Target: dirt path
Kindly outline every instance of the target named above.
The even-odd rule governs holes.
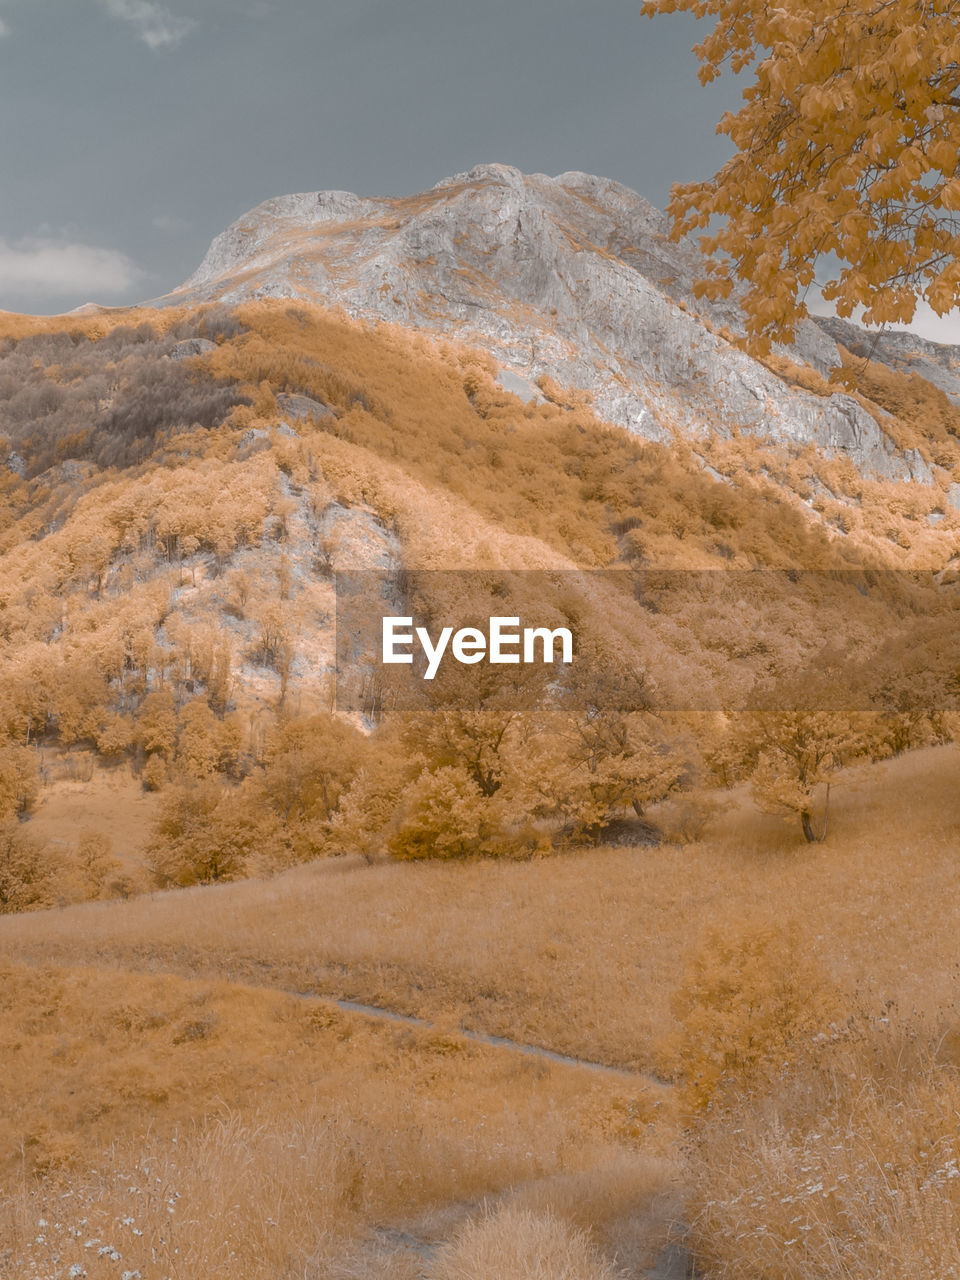
[[[564,1054],[551,1049],[516,1041],[508,1038],[458,1027],[455,1033],[473,1042],[547,1060],[559,1064],[625,1078],[641,1079],[664,1088],[672,1087],[670,1081],[651,1072],[639,1072]],[[428,1030],[435,1028],[436,1024],[422,1018],[359,1002],[295,991],[289,993],[304,999],[314,999],[333,1004],[341,1010],[358,1013],[374,1018]]]
[[[460,1224],[489,1207],[489,1201],[451,1206],[443,1214],[431,1213],[428,1219],[372,1227],[329,1276],[329,1280],[354,1280],[383,1273],[407,1280],[429,1280],[430,1269],[439,1247]],[[438,1022],[380,1006],[290,987],[225,979],[231,986],[276,992],[380,1022],[462,1037],[466,1041],[560,1066],[635,1082],[665,1091],[673,1088],[672,1082],[649,1071],[641,1071],[562,1053],[544,1046],[517,1041],[510,1038]],[[652,1268],[629,1272],[637,1280],[689,1280],[696,1275],[689,1253],[680,1243],[665,1244]],[[184,977],[176,968],[151,969],[151,973],[166,972]],[[193,981],[207,982],[210,978],[194,974]]]
[[[365,1239],[358,1242],[353,1251],[334,1266],[327,1280],[353,1280],[378,1275],[402,1276],[409,1280],[428,1280],[439,1249],[458,1227],[491,1206],[489,1199],[485,1204],[480,1202],[450,1206],[439,1214],[435,1212],[422,1221],[408,1222],[402,1225],[373,1227]],[[699,1280],[691,1255],[681,1242],[671,1242],[664,1246],[652,1266],[640,1270],[620,1271],[625,1279],[629,1274],[635,1280]]]
[[[438,1239],[436,1231],[425,1230],[418,1224],[412,1223],[400,1228],[393,1226],[374,1229],[346,1269],[336,1273],[336,1280],[351,1280],[360,1274],[385,1270],[391,1266],[399,1266],[405,1275],[428,1277],[430,1264],[437,1251]],[[547,1048],[515,1041],[509,1038],[458,1028],[456,1033],[470,1041],[566,1066],[623,1078],[638,1080],[664,1088],[671,1088],[671,1082],[652,1073],[633,1071],[560,1053]],[[322,996],[315,993],[290,992],[302,999],[322,1001],[344,1011],[392,1023],[428,1030],[437,1026],[428,1020],[355,1001]],[[681,1243],[669,1243],[664,1247],[652,1269],[646,1271],[636,1280],[691,1280],[696,1274],[690,1255]],[[482,1205],[458,1206],[461,1220],[480,1210]]]

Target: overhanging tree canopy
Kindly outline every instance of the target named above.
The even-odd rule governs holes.
[[[727,297],[736,278],[747,284],[744,304],[748,333],[761,343],[789,339],[806,310],[804,300],[818,261],[831,254],[841,263],[822,291],[844,317],[863,304],[865,323],[909,323],[920,297],[940,316],[960,303],[960,6],[950,0],[794,0],[778,6],[763,0],[644,0],[647,16],[682,11],[717,19],[712,32],[694,51],[701,61],[700,80],[706,85],[727,65],[734,73],[753,69],[740,111],[725,114],[716,128],[731,139],[737,151],[711,180],[674,186],[669,210],[677,237],[722,219],[721,227],[702,238],[704,250],[714,256],[700,285],[701,296]]]

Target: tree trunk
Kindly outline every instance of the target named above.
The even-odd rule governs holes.
[[[800,814],[801,821],[804,837],[808,843],[814,843],[818,841],[813,826],[811,813],[807,810],[803,810]]]

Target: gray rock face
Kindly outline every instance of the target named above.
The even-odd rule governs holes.
[[[539,404],[546,403],[546,398],[535,385],[510,369],[504,368],[498,374],[496,380],[499,386],[504,390],[516,396],[526,404],[533,403]]]
[[[343,308],[353,316],[427,329],[489,349],[502,365],[501,386],[530,388],[541,374],[590,392],[598,415],[652,440],[738,431],[798,446],[814,444],[826,452],[846,454],[864,471],[893,479],[929,479],[929,470],[919,458],[901,454],[874,419],[848,396],[819,397],[788,385],[729,340],[743,331],[736,299],[715,303],[695,299],[692,286],[704,267],[699,251],[689,242],[671,242],[665,217],[639,195],[614,182],[573,171],[553,178],[485,164],[409,199],[365,199],[343,192],[304,193],[267,201],[217,237],[198,271],[168,301],[233,301],[261,297],[300,298]],[[833,334],[808,321],[785,354],[824,373],[839,361]]]
[[[278,406],[283,413],[289,417],[299,420],[313,417],[322,418],[333,418],[334,414],[330,407],[314,399],[304,395],[285,393],[279,393],[276,398]]]
[[[177,343],[171,350],[169,354],[170,358],[176,360],[182,360],[205,354],[216,349],[216,344],[209,340],[201,338],[190,338]]]
[[[881,362],[901,372],[918,374],[943,390],[955,403],[960,404],[960,349],[954,346],[930,341],[904,330],[868,331],[835,317],[817,317],[815,322],[830,338],[846,347],[852,354]]]

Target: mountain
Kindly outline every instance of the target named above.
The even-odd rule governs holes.
[[[914,449],[898,449],[890,431],[854,397],[832,386],[815,393],[782,376],[784,363],[824,376],[838,362],[836,340],[851,336],[805,321],[792,348],[779,348],[780,372],[751,358],[739,345],[744,331],[735,299],[714,303],[695,298],[693,285],[704,263],[692,241],[672,242],[665,217],[639,195],[618,183],[574,171],[551,178],[496,164],[479,166],[412,197],[368,199],[337,191],[303,193],[270,200],[249,212],[215,239],[198,270],[165,303],[237,302],[268,298],[294,298],[343,309],[352,316],[451,335],[489,350],[502,366],[502,383],[530,399],[540,378],[588,391],[598,416],[651,440],[669,440],[676,429],[689,437],[743,432],[793,446],[813,444],[827,453],[850,457],[861,471],[886,478],[931,481],[930,464]]]
[[[876,346],[858,329],[808,323],[794,345],[757,360],[746,351],[735,302],[699,303],[693,289],[704,263],[691,243],[671,241],[663,217],[632,191],[579,173],[551,179],[487,165],[412,198],[374,201],[332,192],[269,201],[219,237],[190,282],[151,305],[41,318],[0,314],[0,819],[33,815],[31,830],[67,844],[87,825],[133,858],[143,803],[201,805],[189,820],[193,850],[256,842],[282,864],[344,838],[331,817],[291,808],[286,790],[320,718],[339,758],[360,759],[329,722],[344,669],[357,678],[365,735],[383,712],[383,691],[364,664],[342,658],[336,583],[360,568],[383,572],[425,618],[486,616],[462,574],[428,592],[416,570],[477,570],[505,594],[503,572],[534,570],[504,613],[575,626],[587,650],[644,673],[646,692],[659,708],[741,706],[757,685],[823,669],[834,680],[885,675],[953,633],[949,612],[929,638],[914,623],[952,604],[914,586],[915,570],[952,580],[960,531],[960,423],[951,353],[897,337]],[[82,770],[92,771],[107,808],[55,810]],[[820,594],[796,588],[801,569],[839,570]],[[890,598],[859,597],[860,573],[882,569]],[[126,826],[118,827],[109,782],[122,776],[129,789]],[[371,757],[366,777],[393,778],[388,710],[385,763]],[[226,810],[240,795],[251,824],[237,833]],[[735,594],[706,600],[705,579]],[[636,574],[666,574],[657,586]]]
[[[960,403],[960,350],[953,345],[934,342],[904,330],[880,331],[866,331],[855,325],[835,317],[817,317],[814,322],[835,341],[859,358],[878,362],[905,374],[916,374],[944,391],[954,403]]]

